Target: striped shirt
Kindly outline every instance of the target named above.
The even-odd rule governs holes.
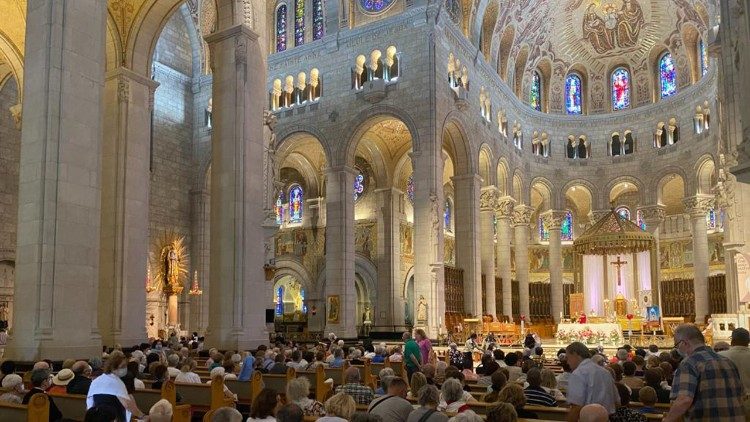
[[[720,420],[725,422],[734,421],[745,421],[745,416],[743,404],[743,387],[738,370],[734,363],[705,346],[695,349],[690,356],[683,360],[674,374],[670,399],[674,400],[680,395],[692,398],[692,405],[686,415],[686,420],[693,421],[703,420],[710,421]]]
[[[537,387],[529,386],[524,390],[524,394],[528,405],[535,405],[540,406],[555,407],[557,406],[557,402],[553,396],[548,393],[541,387]]]

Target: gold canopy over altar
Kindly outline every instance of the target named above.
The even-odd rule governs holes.
[[[612,209],[595,223],[572,243],[575,256],[575,280],[576,292],[583,293],[584,301],[584,311],[591,317],[600,316],[611,321],[624,320],[625,314],[633,314],[632,329],[640,329],[640,324],[648,306],[658,305],[658,292],[656,243],[653,236]],[[625,320],[625,326],[629,325],[631,321]]]

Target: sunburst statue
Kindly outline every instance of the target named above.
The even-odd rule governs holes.
[[[189,258],[185,244],[185,238],[171,230],[163,232],[153,240],[150,256],[150,265],[153,277],[151,281],[154,289],[159,289],[168,296],[181,293],[189,277],[188,269],[189,267]]]

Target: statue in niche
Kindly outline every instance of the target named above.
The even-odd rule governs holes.
[[[437,199],[437,195],[432,191],[429,196],[430,202],[431,235],[430,234],[433,251],[433,256],[435,260],[439,260],[438,251],[439,250],[437,242],[439,238],[440,223],[439,206]]]
[[[423,295],[420,295],[419,301],[417,305],[417,321],[422,323],[427,322],[427,302]]]

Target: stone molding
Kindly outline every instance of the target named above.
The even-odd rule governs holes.
[[[655,223],[660,224],[664,220],[666,215],[665,208],[663,205],[651,205],[638,208],[641,213],[642,219],[646,222],[647,226],[651,223]]]
[[[567,214],[567,211],[553,210],[548,210],[540,215],[544,223],[548,230],[560,230],[563,223]]]
[[[514,226],[521,226],[526,225],[526,226],[530,225],[532,216],[534,212],[534,208],[527,205],[522,204],[514,207],[512,221]]]
[[[714,207],[715,200],[713,195],[697,194],[697,195],[683,199],[683,205],[687,214],[692,218],[704,218],[710,209]]]
[[[494,211],[498,208],[499,195],[499,191],[495,186],[491,186],[481,188],[480,203],[480,211]]]
[[[497,215],[498,219],[512,219],[514,210],[515,202],[516,202],[514,198],[510,196],[504,196],[498,198],[497,205]]]

